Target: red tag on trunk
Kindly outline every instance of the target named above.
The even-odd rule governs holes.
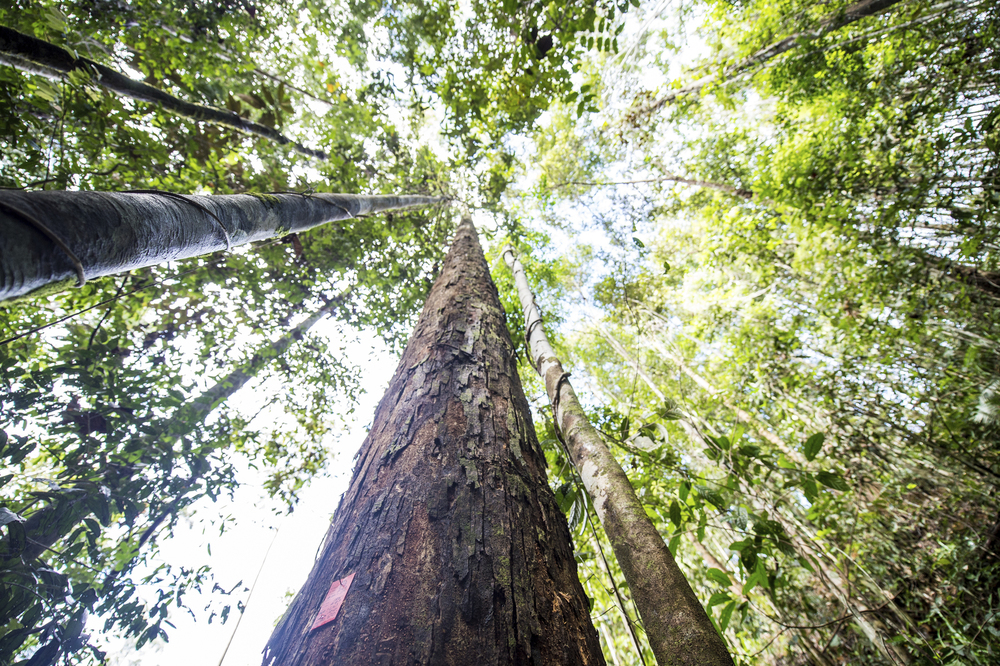
[[[336,618],[347,594],[356,573],[352,573],[342,579],[335,581],[331,586],[321,606],[318,614],[310,630],[314,630],[331,622]]]

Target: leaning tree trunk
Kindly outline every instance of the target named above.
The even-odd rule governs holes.
[[[50,494],[49,503],[29,514],[26,519],[16,516],[20,536],[15,539],[10,531],[0,542],[0,571],[19,580],[16,587],[10,587],[4,606],[7,617],[17,617],[22,624],[21,634],[0,645],[0,662],[16,654],[27,636],[38,631],[37,625],[47,623],[52,616],[33,612],[39,598],[37,590],[21,583],[37,579],[37,571],[52,571],[54,563],[42,561],[43,556],[93,514],[95,496],[138,498],[135,473],[143,467],[112,461],[97,480],[91,479],[75,486],[65,479],[68,487]],[[135,449],[142,451],[174,442],[190,434],[203,424],[215,408],[235,393],[273,361],[282,356],[295,341],[299,340],[319,321],[342,303],[341,297],[332,300],[282,336],[259,348],[248,360],[198,396],[180,407],[172,416],[148,427],[145,436],[122,447],[123,457]],[[166,520],[176,513],[184,500],[197,490],[196,482],[209,467],[202,457],[198,464],[190,465],[194,472],[173,498],[163,498],[157,510],[152,511],[132,552],[138,554]],[[37,652],[47,655],[47,660],[35,659],[29,663],[40,665],[56,663],[61,656],[83,648],[87,642],[73,641],[57,634]],[[97,588],[103,597],[128,564],[119,562]],[[161,467],[156,473],[169,476],[169,470]],[[57,589],[50,586],[44,591],[53,596]]]
[[[614,550],[618,562],[631,590],[654,655],[661,666],[732,666],[733,662],[724,643],[635,493],[625,473],[585,414],[561,364],[544,333],[541,316],[522,266],[509,246],[502,254],[513,274],[523,310],[532,363],[544,381],[553,409],[557,431],[561,434]]]
[[[539,447],[518,375],[503,312],[470,219],[460,224],[456,238],[359,453],[353,479],[338,508],[309,578],[274,632],[265,651],[265,663],[292,666],[339,664],[529,664],[576,665],[605,663],[577,573],[567,525],[546,482],[545,459]]]
[[[289,145],[298,153],[321,160],[327,160],[326,152],[305,147],[272,128],[242,117],[231,111],[190,103],[144,83],[130,78],[115,70],[85,58],[78,57],[61,47],[0,25],[0,64],[5,64],[26,72],[54,79],[62,79],[75,72],[91,77],[94,83],[136,101],[153,103],[174,114],[197,121],[227,126],[242,132],[270,140],[282,145]]]
[[[0,190],[0,302],[45,288],[46,292],[98,277],[173,260],[188,258],[312,228],[330,222],[350,219],[360,215],[442,202],[442,198],[419,196],[368,196],[337,194],[253,194],[206,196],[190,196],[158,191],[115,192],[25,191]]]
[[[169,417],[147,427],[145,436],[124,445],[122,453],[126,455],[137,448],[142,451],[178,441],[194,432],[205,423],[210,414],[272,362],[282,356],[292,344],[299,340],[317,323],[343,302],[337,298],[324,305],[305,320],[278,338],[262,346],[245,362],[200,394],[182,405]],[[57,493],[50,493],[50,502],[27,515],[23,522],[23,528],[28,540],[24,547],[16,550],[11,547],[9,537],[0,540],[0,553],[13,553],[21,564],[29,565],[64,537],[70,534],[77,525],[94,513],[92,496],[101,486],[112,496],[119,495],[133,480],[133,475],[139,467],[122,464],[110,464],[99,481],[88,480],[83,488],[70,486]],[[207,464],[196,466],[203,471],[189,477],[186,489],[165,504],[176,508],[188,492],[195,489],[195,482],[207,468]],[[150,535],[170,514],[161,512],[146,528]],[[4,566],[4,560],[0,557],[0,566]],[[160,469],[161,474],[168,470]]]

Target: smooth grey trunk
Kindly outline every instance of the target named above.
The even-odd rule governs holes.
[[[184,259],[312,228],[323,224],[377,212],[439,203],[445,199],[425,196],[369,196],[338,194],[251,194],[208,196],[188,196],[164,192],[93,192],[0,190],[0,302],[45,289],[46,293],[99,277],[174,260]]]
[[[138,101],[152,103],[177,115],[197,121],[227,126],[244,133],[261,137],[290,147],[298,153],[320,160],[328,159],[326,152],[305,147],[274,129],[242,117],[230,111],[187,102],[89,59],[77,57],[64,48],[0,25],[0,62],[32,74],[61,79],[75,71],[85,72],[97,84],[114,92]]]
[[[586,416],[567,377],[542,328],[542,319],[522,266],[508,246],[502,254],[514,277],[524,314],[532,363],[544,381],[553,409],[558,430],[562,435],[613,548],[621,569],[630,587],[654,655],[661,666],[732,666],[733,662],[724,643],[657,530],[650,520],[623,470]]]
[[[194,398],[180,406],[172,416],[163,420],[147,438],[151,442],[160,442],[164,437],[173,442],[191,433],[206,421],[211,412],[233,395],[272,361],[282,356],[295,341],[299,340],[321,319],[340,303],[340,298],[325,305],[305,320],[283,335],[258,349],[249,360]],[[73,527],[94,512],[88,501],[89,494],[69,487],[58,499],[31,513],[25,521],[24,526],[29,542],[19,554],[19,560],[27,565],[51,547],[61,538],[72,531]],[[114,478],[106,477],[100,481],[112,493],[126,478],[131,468],[125,466],[113,468],[119,470]],[[0,552],[10,552],[6,543],[0,541]],[[192,484],[197,476],[190,478]],[[161,514],[160,521],[167,516]]]
[[[864,18],[875,15],[896,4],[902,0],[862,0],[821,20],[815,29],[796,33],[762,48],[752,55],[724,69],[721,75],[709,75],[687,86],[672,91],[645,107],[633,112],[633,116],[637,119],[655,112],[664,106],[682,97],[700,92],[705,86],[720,80],[724,82],[734,78],[755,66],[761,64],[795,48],[805,39],[814,39]]]

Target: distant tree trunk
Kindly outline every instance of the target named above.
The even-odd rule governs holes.
[[[166,446],[190,434],[204,424],[210,414],[273,361],[281,357],[294,342],[301,339],[314,325],[340,304],[341,299],[335,299],[321,308],[283,335],[257,349],[248,361],[242,364],[199,395],[181,405],[171,417],[147,426],[147,434],[140,439],[124,444],[122,453],[126,455],[137,448],[150,449],[159,446]],[[12,549],[9,538],[0,539],[0,553],[13,553],[21,563],[29,565],[62,538],[70,534],[79,523],[94,513],[93,494],[98,485],[106,487],[109,497],[131,492],[120,489],[128,484],[139,467],[114,463],[106,467],[98,481],[89,480],[81,487],[69,487],[58,493],[50,493],[49,502],[26,515],[23,526],[28,541],[22,549]],[[158,526],[168,515],[162,514],[150,521]],[[171,505],[175,507],[187,492],[172,499]],[[196,474],[188,479],[190,488],[201,474]],[[148,453],[142,460],[155,457],[154,453]]]
[[[41,290],[57,290],[98,277],[173,260],[183,259],[308,229],[330,222],[382,211],[439,203],[444,199],[424,196],[368,196],[333,194],[253,194],[206,196],[187,196],[166,192],[93,192],[0,190],[0,302]]]
[[[268,139],[282,145],[290,145],[296,152],[316,159],[325,160],[327,156],[325,152],[308,148],[290,139],[274,129],[242,117],[234,112],[190,103],[144,83],[132,79],[110,68],[85,58],[77,57],[61,47],[0,25],[0,64],[5,64],[26,72],[51,78],[62,78],[75,71],[82,72],[92,77],[95,83],[119,94],[141,102],[153,103],[172,113],[193,120],[227,126],[242,132]]]
[[[561,364],[544,333],[541,316],[523,269],[511,248],[507,246],[502,254],[513,274],[523,310],[532,363],[543,380],[552,405],[557,430],[562,436],[611,544],[639,611],[649,643],[660,666],[732,666],[733,662],[724,643],[659,533],[648,517],[627,476],[585,414]]]
[[[37,612],[40,591],[53,596],[60,589],[39,583],[38,571],[53,571],[52,560],[44,557],[51,548],[73,533],[81,523],[95,513],[95,505],[106,505],[103,520],[110,520],[110,501],[126,498],[139,500],[144,494],[140,486],[151,481],[137,481],[137,475],[144,478],[151,468],[121,463],[121,459],[114,459],[98,472],[99,477],[82,480],[60,479],[66,485],[58,491],[47,493],[48,503],[22,517],[15,515],[18,537],[11,530],[0,542],[0,590],[13,579],[15,586],[8,587],[4,619],[17,617],[23,626],[0,643],[0,664],[16,655],[28,636],[41,630],[37,625],[50,623],[53,616]],[[251,358],[198,396],[179,407],[171,417],[147,426],[145,435],[123,445],[120,451],[122,458],[137,449],[144,452],[141,464],[156,456],[159,446],[168,446],[196,430],[219,405],[235,393],[298,340],[343,301],[338,298],[325,305],[285,334],[258,349]],[[157,494],[176,493],[159,499],[159,508],[148,511],[147,521],[135,543],[134,553],[138,554],[159,529],[198,489],[197,481],[209,467],[203,458],[197,461],[187,460],[193,471],[176,492],[171,487],[169,469],[152,467],[157,476],[166,477]],[[65,625],[41,648],[30,662],[34,666],[46,666],[57,663],[62,655],[80,650],[87,644],[68,634]],[[128,563],[109,565],[110,571],[97,589],[105,596]],[[25,581],[36,581],[30,588]]]
[[[569,186],[606,187],[611,186],[649,184],[671,182],[718,190],[736,196],[749,200],[753,198],[754,194],[751,190],[736,187],[728,184],[689,178],[674,174],[669,174],[659,177],[644,179],[621,181],[595,182],[589,181],[570,181],[559,183],[548,189],[554,190]]]
[[[567,525],[546,482],[545,459],[539,447],[517,371],[504,316],[471,220],[465,219],[460,228],[359,454],[353,479],[336,512],[314,568],[269,641],[263,662],[283,666],[314,666],[330,664],[445,664],[482,666],[505,664],[604,664],[577,570]],[[343,588],[351,580],[342,604],[332,621],[314,626],[330,590]]]

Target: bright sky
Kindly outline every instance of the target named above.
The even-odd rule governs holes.
[[[216,664],[231,666],[261,663],[261,653],[276,622],[311,570],[317,549],[353,470],[353,458],[362,441],[398,360],[374,334],[362,332],[359,342],[349,344],[346,356],[364,367],[362,383],[366,391],[361,397],[354,416],[343,434],[332,445],[328,474],[318,478],[300,493],[301,501],[291,515],[276,513],[279,504],[267,498],[261,487],[263,476],[248,469],[240,477],[242,484],[232,500],[201,500],[179,524],[174,538],[161,541],[158,562],[194,568],[207,564],[214,570],[216,583],[228,590],[243,582],[230,598],[192,592],[183,597],[198,618],[172,606],[169,619],[177,629],[166,628],[172,639],[168,642],[157,641],[135,652],[132,641],[111,638],[99,639],[109,649],[110,666],[164,666]],[[254,413],[269,387],[250,385],[229,400],[242,411]],[[331,347],[337,348],[341,338],[336,320],[326,319],[315,326],[313,333],[331,338]],[[202,610],[212,600],[218,612],[227,602],[234,606],[228,621],[222,625],[217,618],[208,625],[208,612]],[[248,604],[236,634],[237,599]],[[252,584],[259,571],[260,575],[250,600],[243,588]],[[88,630],[96,633],[103,621],[92,617]],[[227,530],[220,536],[218,524],[225,518]],[[233,639],[223,662],[219,662],[232,635]],[[151,587],[145,596],[155,596]]]
[[[233,499],[203,500],[187,511],[171,539],[161,540],[158,561],[194,569],[209,564],[220,587],[237,590],[228,598],[219,594],[188,592],[184,599],[196,617],[172,605],[168,619],[176,628],[166,627],[171,641],[158,640],[135,652],[133,641],[103,635],[96,641],[109,651],[110,666],[175,666],[179,664],[233,666],[260,664],[262,651],[276,623],[311,570],[317,550],[353,470],[353,458],[366,433],[377,403],[394,371],[399,357],[389,352],[381,340],[367,331],[361,333],[359,342],[349,345],[347,357],[363,366],[363,394],[352,418],[339,438],[331,443],[329,471],[302,490],[295,512],[284,516],[278,503],[268,498],[262,488],[264,474],[246,468],[240,476],[241,485]],[[624,37],[622,58],[635,58],[631,46],[637,32],[660,30],[671,1],[662,0],[639,27],[631,20]],[[281,387],[250,384],[227,402],[248,416],[256,412],[269,392]],[[422,143],[440,148],[439,128],[442,110],[431,107],[418,135]],[[330,338],[335,349],[342,339],[337,322],[327,319],[314,327],[313,332]],[[228,622],[207,622],[209,611],[203,610],[210,602],[218,613],[227,602],[233,606]],[[641,67],[643,83],[652,90],[667,83],[649,67]],[[87,630],[99,636],[103,619],[92,616]],[[480,230],[490,229],[492,221],[476,215]],[[399,127],[407,124],[402,110],[393,110]],[[242,620],[236,607],[237,600],[247,604]],[[332,61],[328,65],[346,74],[347,67]],[[155,587],[149,586],[144,597],[155,598]],[[250,597],[244,589],[252,585],[258,579]],[[225,521],[226,529],[220,536],[219,525]]]

